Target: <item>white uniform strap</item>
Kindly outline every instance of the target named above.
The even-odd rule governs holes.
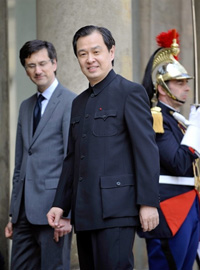
[[[194,177],[186,177],[176,176],[160,175],[159,182],[161,184],[169,184],[190,186],[194,186],[195,181]]]

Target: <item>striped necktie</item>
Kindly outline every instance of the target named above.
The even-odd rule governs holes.
[[[43,95],[40,94],[37,99],[33,114],[33,134],[34,134],[36,129],[41,117],[41,102],[45,99]]]

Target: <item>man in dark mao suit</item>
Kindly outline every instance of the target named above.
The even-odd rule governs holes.
[[[26,43],[20,50],[20,60],[30,78],[37,86],[38,93],[23,101],[20,107],[18,122],[16,143],[15,166],[13,181],[13,187],[10,210],[11,221],[8,224],[5,230],[6,237],[13,238],[11,265],[11,270],[31,270],[35,269],[50,270],[58,270],[69,269],[69,258],[66,266],[62,261],[63,239],[57,243],[53,238],[58,238],[58,233],[49,226],[46,215],[52,205],[59,179],[62,167],[62,163],[67,151],[68,132],[70,119],[71,105],[74,98],[75,94],[62,86],[56,78],[57,62],[56,52],[54,46],[49,42],[38,40],[34,40]],[[33,116],[37,98],[40,94],[44,95],[41,104],[41,118],[35,132],[33,128]],[[71,235],[68,235],[69,241],[67,249],[64,248],[65,258],[70,256],[70,240]],[[68,224],[66,231],[71,231],[70,219],[65,219]]]
[[[72,223],[75,227],[80,265],[80,269],[87,270],[118,269],[125,270],[132,270],[134,265],[132,250],[136,226],[141,225],[144,231],[154,229],[159,223],[157,208],[159,204],[158,186],[159,166],[158,150],[155,141],[151,115],[148,105],[148,98],[143,87],[138,84],[129,81],[115,73],[112,68],[115,50],[115,42],[109,30],[105,28],[90,25],[77,30],[73,40],[74,52],[78,59],[82,71],[89,81],[89,88],[78,96],[74,101],[72,106],[71,121],[68,145],[68,153],[63,165],[63,169],[53,205],[54,206],[48,213],[49,224],[53,227],[61,230],[60,217],[72,211]]]

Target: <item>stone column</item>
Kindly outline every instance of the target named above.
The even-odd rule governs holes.
[[[195,5],[195,10],[196,24],[197,40],[197,60],[198,72],[197,77],[198,75],[198,94],[199,98],[198,103],[200,103],[200,1],[196,0],[194,1]]]
[[[8,55],[7,32],[7,5],[6,0],[1,0],[0,17],[0,46],[1,50],[0,57],[0,64],[1,62],[0,69],[0,133],[1,131],[0,140],[0,251],[4,257],[5,263],[5,269],[8,269],[8,240],[4,236],[4,229],[8,221],[8,216],[9,194],[9,100],[8,77]]]
[[[116,41],[116,49],[115,70],[131,80],[132,76],[132,45],[131,4],[131,0],[108,0],[110,1],[104,0],[100,1],[96,0],[87,0],[81,1],[67,0],[37,0],[37,30],[38,38],[42,39],[46,39],[52,42],[55,46],[58,52],[58,77],[62,83],[73,91],[79,93],[85,89],[88,84],[87,80],[81,72],[73,52],[72,43],[72,39],[75,32],[81,27],[89,24],[93,24],[106,27],[111,31]]]

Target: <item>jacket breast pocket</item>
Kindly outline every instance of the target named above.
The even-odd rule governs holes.
[[[116,135],[118,131],[117,128],[117,111],[113,110],[104,110],[96,112],[94,117],[93,134],[96,136],[112,136]]]
[[[102,200],[103,218],[105,218],[130,217],[138,215],[138,210],[136,204],[135,191],[134,180],[133,175],[123,175],[121,176],[109,176],[101,177],[100,183]]]
[[[79,126],[81,117],[79,116],[75,117],[72,118],[70,123],[71,127],[72,135],[75,140],[78,136],[79,128]]]

